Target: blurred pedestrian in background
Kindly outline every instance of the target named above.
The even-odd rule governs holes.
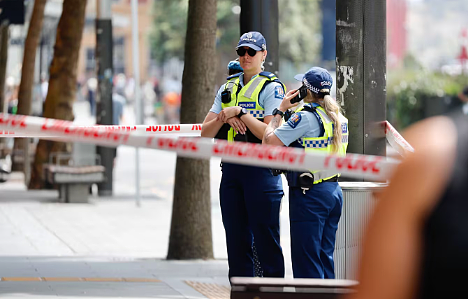
[[[118,73],[114,78],[114,93],[115,93],[125,98],[125,90],[127,82],[127,80],[125,74],[121,73]]]
[[[124,107],[126,103],[125,97],[124,97],[118,93],[114,90],[112,95],[113,113],[113,125],[120,125],[123,120],[124,111]]]
[[[96,116],[96,95],[98,83],[97,79],[93,77],[92,77],[88,79],[87,84],[87,100],[89,104],[90,108],[90,115],[92,116]]]
[[[7,80],[7,84],[5,100],[5,105],[7,105],[7,112],[10,114],[16,114],[17,110],[18,101],[19,87],[19,80],[13,77],[9,77]]]
[[[113,120],[113,125],[121,125],[124,120],[124,107],[126,103],[125,97],[119,94],[115,88],[113,89],[112,98]],[[114,170],[116,161],[118,147],[115,147],[114,156]]]
[[[163,98],[164,110],[164,114],[165,122],[168,124],[178,123],[179,121],[179,113],[180,105],[181,101],[180,94],[177,93],[173,91],[166,93]]]
[[[164,108],[161,88],[159,80],[155,77],[153,80],[153,90],[155,95],[155,99],[153,105],[154,112],[154,116],[156,119],[157,124],[163,124],[164,122]]]
[[[42,73],[41,76],[41,85],[40,83],[41,89],[41,94],[42,102],[45,102],[47,96],[48,90],[48,85],[47,75],[44,73]]]

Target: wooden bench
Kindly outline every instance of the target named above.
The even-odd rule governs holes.
[[[0,145],[0,183],[6,182],[9,178],[11,173],[12,162],[11,155],[11,151],[5,142],[1,142]],[[6,138],[4,137],[0,137],[1,138]]]
[[[59,198],[61,202],[70,203],[87,203],[89,200],[89,192],[91,184],[103,182],[105,179],[105,167],[100,165],[99,156],[95,154],[94,150],[88,150],[95,147],[90,145],[88,149],[82,145],[75,143],[73,147],[73,153],[51,153],[48,164],[43,165],[45,179],[50,183],[59,186]]]
[[[231,277],[231,299],[261,299],[265,298],[272,299],[285,299],[289,298],[300,299],[304,298],[311,299],[337,299],[342,298],[347,294],[354,292],[357,285],[357,281],[350,280],[328,279],[295,279],[273,278],[263,278],[257,277],[253,278],[241,277]]]

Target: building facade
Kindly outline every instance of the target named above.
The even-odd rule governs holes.
[[[402,66],[407,50],[407,0],[387,0],[387,14],[386,12],[387,20],[387,67],[390,69]]]
[[[114,74],[125,74],[127,78],[132,77],[134,73],[133,68],[132,32],[131,5],[131,0],[113,0],[112,7],[113,41],[114,39],[113,58]],[[95,76],[96,72],[95,54],[96,38],[95,28],[96,8],[96,0],[88,1],[86,16],[86,21],[81,46],[78,67],[78,74],[81,79]],[[138,19],[139,61],[140,77],[142,82],[148,79],[150,71],[150,48],[148,39],[152,20],[151,14],[152,8],[152,1],[148,0],[139,0],[138,9]]]

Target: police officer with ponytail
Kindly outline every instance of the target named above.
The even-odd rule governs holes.
[[[252,277],[256,274],[253,256],[253,244],[254,240],[259,261],[265,277],[284,277],[284,262],[280,240],[279,217],[281,200],[283,196],[281,177],[273,174],[271,170],[267,168],[242,165],[222,162],[222,178],[220,188],[220,202],[223,221],[226,235],[229,269],[229,276]],[[236,49],[242,71],[227,78],[227,82],[219,89],[212,107],[204,121],[201,136],[240,142],[261,143],[267,125],[273,118],[273,110],[279,106],[285,94],[285,89],[283,85],[274,74],[263,71],[263,64],[267,55],[267,48],[265,39],[260,32],[248,32],[241,36]]]
[[[294,278],[335,278],[333,257],[336,233],[342,209],[342,191],[338,183],[339,174],[316,170],[312,170],[304,172],[286,172],[289,188],[291,250],[293,271]],[[302,81],[303,85],[299,89],[288,92],[280,105],[273,113],[274,117],[269,124],[265,132],[263,143],[268,144],[301,148],[308,152],[318,152],[341,155],[345,155],[348,142],[348,121],[340,112],[340,107],[330,95],[330,91],[333,83],[332,77],[326,69],[314,67],[304,74],[296,75],[296,79]],[[296,111],[286,123],[282,124],[282,116],[288,109],[297,105],[300,100],[304,101],[304,106]]]

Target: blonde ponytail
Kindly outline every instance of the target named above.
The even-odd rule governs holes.
[[[333,142],[332,140],[333,149],[332,149],[334,153],[338,152],[341,146],[342,140],[342,133],[340,117],[340,107],[336,101],[329,95],[329,90],[327,89],[320,90],[320,94],[324,94],[323,99],[319,97],[318,103],[325,111],[330,118],[333,122],[334,126],[333,127]]]
[[[337,153],[341,147],[342,141],[342,131],[341,126],[340,115],[341,109],[339,105],[329,94],[329,89],[321,89],[318,94],[314,93],[309,90],[307,96],[304,98],[304,102],[311,103],[309,102],[314,102],[320,105],[325,111],[328,116],[333,122],[333,131],[332,152]]]

